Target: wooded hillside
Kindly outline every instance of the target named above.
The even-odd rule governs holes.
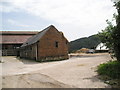
[[[69,45],[69,52],[73,52],[82,48],[87,48],[92,49],[96,48],[97,45],[101,42],[98,36],[96,35],[92,35],[92,36],[81,38],[70,42]]]

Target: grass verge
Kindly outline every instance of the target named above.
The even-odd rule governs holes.
[[[104,63],[99,65],[97,71],[99,75],[99,77],[102,81],[103,79],[105,83],[109,84],[113,87],[116,88],[120,88],[120,62],[118,61],[110,61],[106,63]]]

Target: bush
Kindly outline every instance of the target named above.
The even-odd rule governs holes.
[[[120,62],[118,61],[111,61],[113,62],[109,62],[102,64],[101,63],[98,67],[98,70],[97,71],[99,75],[105,75],[114,79],[120,79]]]

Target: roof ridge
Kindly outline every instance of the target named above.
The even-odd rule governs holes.
[[[22,47],[36,43],[39,39],[41,39],[48,30],[52,27],[56,28],[52,25],[49,26],[41,31],[39,32],[35,35],[30,38],[24,43],[23,44],[21,47]]]

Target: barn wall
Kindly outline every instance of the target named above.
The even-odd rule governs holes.
[[[63,34],[58,31],[54,28],[50,28],[50,31],[49,29],[41,39],[40,37],[40,39],[37,43],[27,46],[26,46],[22,48],[21,47],[20,53],[20,57],[25,58],[32,59],[40,61],[51,60],[55,60],[68,59],[68,42],[63,35]],[[58,47],[56,46],[56,42],[58,43]]]
[[[38,60],[43,60],[41,59],[46,60],[51,60],[52,58],[52,60],[67,59],[68,57],[68,42],[64,37],[61,33],[60,35],[60,32],[59,32],[53,28],[50,29],[50,30],[46,32],[46,33],[40,40],[38,44],[38,49],[39,47],[38,52]],[[58,47],[56,47],[56,44],[54,43],[58,42]]]
[[[22,58],[35,59],[36,59],[36,42],[35,44],[21,48],[20,53],[20,57]]]

